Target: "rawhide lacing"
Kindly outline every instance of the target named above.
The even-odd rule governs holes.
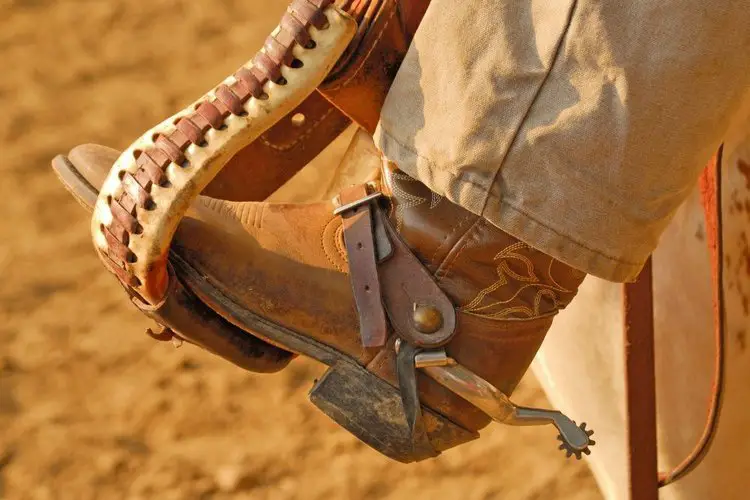
[[[228,159],[301,103],[320,83],[348,44],[356,28],[353,20],[331,4],[331,0],[293,0],[277,27],[253,59],[192,106],[151,130],[123,153],[104,185],[95,210],[92,228],[95,244],[105,264],[129,288],[150,302],[159,301],[164,291],[164,264],[171,236],[188,204],[218,172]],[[132,244],[136,234],[141,238],[140,253]],[[147,262],[139,262],[144,255]]]

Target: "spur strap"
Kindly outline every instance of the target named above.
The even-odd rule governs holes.
[[[344,244],[347,252],[352,288],[359,319],[361,340],[364,347],[378,347],[385,344],[387,337],[387,325],[385,313],[381,298],[381,291],[377,268],[376,244],[372,213],[372,203],[382,193],[368,194],[366,184],[349,188],[338,195],[341,206],[333,212],[342,218]]]
[[[443,346],[451,340],[456,330],[456,311],[454,306],[424,266],[400,237],[378,202],[382,195],[378,192],[370,193],[366,185],[346,189],[333,201],[337,206],[334,212],[343,218],[343,235],[349,263],[349,273],[359,318],[362,343],[364,347],[379,347],[384,345],[387,337],[386,316],[396,335],[404,341],[419,347],[432,348]]]
[[[706,230],[710,253],[713,286],[712,295],[714,319],[715,355],[714,382],[705,426],[701,437],[694,448],[678,466],[666,473],[658,473],[657,459],[655,375],[652,268],[650,259],[636,282],[624,286],[626,387],[628,416],[629,464],[630,472],[631,498],[641,500],[658,499],[658,489],[684,477],[698,466],[707,455],[717,430],[722,403],[725,373],[725,305],[723,285],[723,222],[721,208],[721,171],[722,147],[717,154],[705,169],[700,180],[702,199],[706,220]]]

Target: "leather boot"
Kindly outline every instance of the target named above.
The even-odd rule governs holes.
[[[168,148],[162,138],[175,129],[171,119],[148,132],[119,157],[98,195],[91,226],[94,243],[104,264],[116,275],[140,309],[154,317],[172,321],[170,314],[188,296],[248,337],[257,337],[282,350],[312,357],[332,367],[311,391],[311,400],[332,418],[378,451],[403,462],[421,460],[477,437],[477,431],[492,419],[519,424],[549,420],[560,429],[564,448],[578,456],[588,451],[588,433],[556,412],[543,412],[513,407],[508,398],[534,356],[556,313],[574,297],[583,274],[532,248],[436,194],[383,160],[366,134],[358,136],[345,161],[364,162],[382,173],[370,182],[348,189],[331,202],[300,205],[228,201],[198,196],[238,148],[258,137],[278,117],[304,98],[305,90],[318,84],[354,36],[352,20],[336,9],[328,8],[326,29],[309,31],[320,51],[294,53],[304,64],[288,74],[288,86],[268,85],[266,98],[252,100],[244,108],[248,115],[228,115],[200,145],[192,140],[185,150]],[[171,155],[162,167],[155,168],[138,161],[144,152],[153,152],[157,142]],[[181,334],[192,335],[189,321],[176,326]]]
[[[430,0],[338,0],[334,3],[356,21],[356,31],[346,50],[318,88],[254,141],[240,149],[204,190],[205,195],[228,200],[253,201],[265,199],[311,161],[353,122],[370,133],[374,132],[383,102]],[[97,190],[119,155],[114,150],[87,144],[74,148],[66,157],[61,155],[53,160],[53,167],[63,183],[76,198],[90,190],[80,184],[86,178]],[[291,4],[281,24],[289,29],[299,29],[301,19],[307,24],[316,20],[314,12],[332,2],[317,0],[295,0]],[[283,63],[285,55],[278,42],[287,43],[278,33],[268,38],[264,50],[270,58],[263,58],[257,76],[261,84],[270,77],[279,77],[273,67]],[[80,156],[114,157],[107,167],[96,170],[76,170],[75,165],[101,165],[102,162],[76,161]],[[205,115],[194,119],[204,134],[210,127]],[[259,67],[257,55],[253,67]],[[227,102],[232,100],[231,95],[225,97]]]
[[[238,328],[285,350],[315,358],[332,367],[311,391],[311,400],[336,421],[380,452],[404,462],[424,459],[478,436],[477,432],[491,420],[488,414],[426,375],[413,371],[419,350],[429,353],[438,350],[506,395],[511,394],[536,353],[556,313],[572,300],[584,275],[508,235],[481,218],[439,196],[381,159],[369,136],[360,131],[343,161],[366,162],[383,173],[380,178],[346,191],[334,201],[303,205],[257,202],[236,202],[200,197],[178,227],[171,246],[172,277],[210,308]],[[399,339],[404,357],[396,353]]]

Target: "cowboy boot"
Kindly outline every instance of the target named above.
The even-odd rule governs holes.
[[[314,403],[347,429],[384,454],[405,462],[424,459],[471,439],[491,418],[518,424],[550,420],[560,429],[564,447],[579,456],[591,445],[586,432],[556,413],[516,407],[507,399],[533,357],[556,312],[573,298],[583,275],[506,234],[480,218],[430,192],[426,187],[387,164],[382,181],[353,187],[332,202],[302,205],[237,202],[198,197],[237,150],[258,137],[318,85],[351,41],[356,24],[339,9],[331,7],[321,11],[327,21],[323,28],[308,31],[317,49],[294,47],[301,64],[285,70],[284,84],[268,82],[263,93],[227,116],[215,116],[216,123],[205,136],[180,140],[176,125],[183,115],[168,120],[146,133],[119,157],[98,195],[91,227],[95,246],[105,266],[118,277],[137,305],[147,314],[168,320],[186,293],[235,327],[284,350],[312,357],[332,367],[310,393]],[[361,137],[347,159],[380,166],[382,157]],[[163,164],[150,157],[161,152],[167,156]],[[171,137],[178,141],[172,148],[164,140]],[[139,161],[145,154],[152,162]]]
[[[256,202],[236,202],[200,197],[177,226],[170,245],[172,268],[165,280],[178,282],[233,325],[287,351],[308,356],[332,366],[311,392],[311,400],[324,412],[375,449],[403,463],[424,459],[479,436],[476,432],[491,421],[485,406],[450,381],[452,371],[429,373],[431,363],[453,365],[476,377],[471,384],[484,383],[502,397],[510,395],[535,355],[556,313],[573,299],[584,274],[515,239],[483,219],[441,197],[383,160],[367,134],[358,134],[344,161],[364,162],[383,171],[382,178],[347,190],[333,201],[302,205]],[[169,300],[169,287],[161,292],[149,282],[151,266],[143,272],[114,270],[145,302]],[[99,250],[115,255],[124,250],[107,246],[118,243],[99,238],[99,221],[92,226]],[[588,440],[572,453],[587,452]],[[145,232],[149,221],[138,219]]]
[[[205,195],[228,200],[261,200],[268,197],[314,158],[353,122],[371,133],[375,129],[383,102],[415,31],[430,0],[409,1],[397,0],[339,0],[334,3],[356,21],[356,31],[349,45],[319,87],[258,138],[241,149],[235,155],[204,190]],[[290,40],[309,42],[302,28],[320,21],[318,11],[331,1],[297,0],[291,4],[280,25],[284,32],[274,34],[267,39],[262,56],[253,59],[253,77],[240,70],[234,77],[241,82],[255,79],[261,86],[269,79],[280,80],[279,66],[291,62]],[[88,204],[81,196],[100,186],[120,153],[115,150],[92,144],[85,144],[55,158],[52,167],[64,185],[84,206]],[[233,93],[244,100],[250,96],[236,85],[229,85],[229,94],[225,89],[213,103],[225,113],[234,100]],[[190,120],[204,134],[209,130],[212,110],[208,107],[197,111]]]

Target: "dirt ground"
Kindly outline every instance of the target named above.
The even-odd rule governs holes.
[[[58,184],[48,164],[54,155],[82,142],[96,142],[122,148],[144,130],[186,105],[251,57],[277,20],[287,2],[262,0],[199,2],[192,0],[0,0],[0,109],[5,118],[0,123],[0,277],[0,499],[187,498],[319,499],[595,499],[601,497],[585,464],[567,460],[557,448],[553,429],[489,427],[482,438],[427,463],[405,466],[384,459],[331,422],[307,401],[306,393],[323,368],[309,361],[298,361],[280,374],[263,376],[246,373],[193,347],[177,348],[150,340],[143,332],[151,323],[128,305],[121,290],[96,259],[89,239],[88,216]],[[528,375],[514,398],[528,406],[547,403],[536,382]],[[310,190],[318,189],[316,174],[309,174]],[[334,157],[344,146],[340,141],[329,154]]]

